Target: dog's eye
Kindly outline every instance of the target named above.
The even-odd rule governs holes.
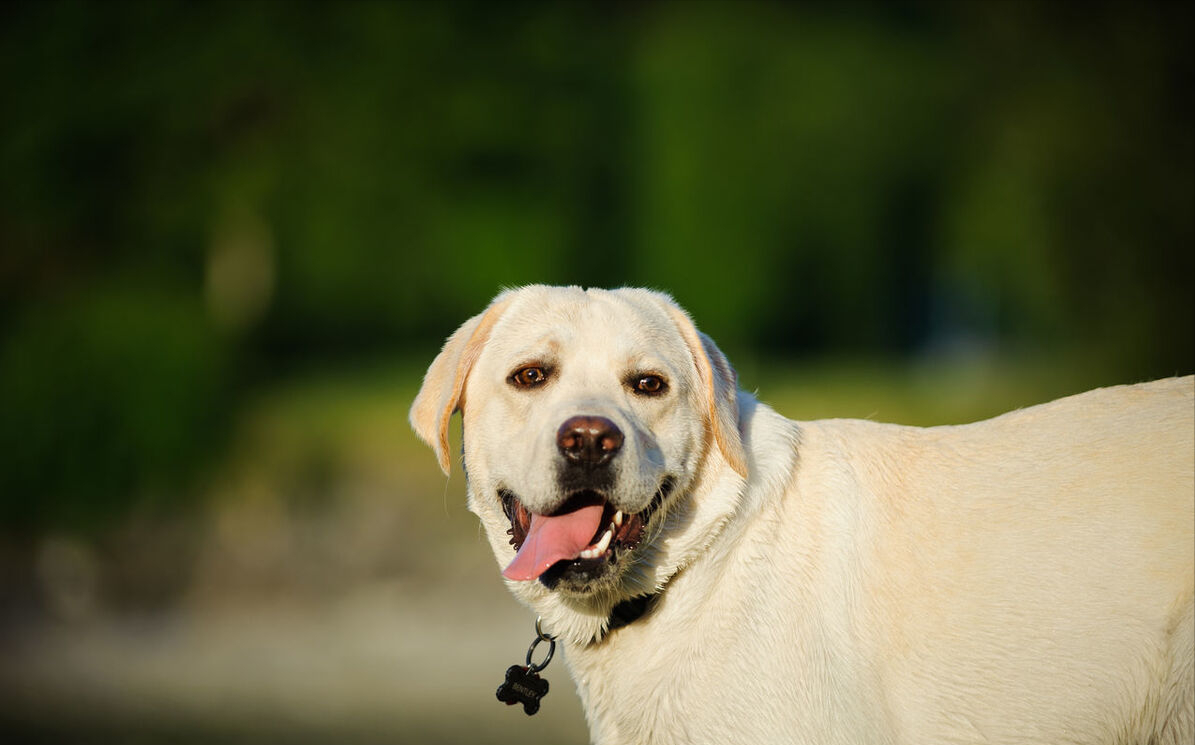
[[[536,366],[528,366],[519,369],[512,374],[510,378],[511,383],[518,387],[531,388],[539,386],[546,382],[548,377],[548,372],[544,367]]]
[[[635,376],[632,380],[632,387],[635,392],[644,395],[652,396],[661,394],[667,389],[667,385],[662,377],[652,374]]]

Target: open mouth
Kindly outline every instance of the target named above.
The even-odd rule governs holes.
[[[503,572],[507,578],[517,580],[539,579],[551,587],[562,575],[571,574],[594,576],[610,565],[621,555],[632,550],[642,541],[647,524],[672,489],[672,481],[668,478],[661,486],[650,504],[642,512],[627,514],[611,505],[599,491],[583,490],[573,493],[560,508],[549,516],[529,512],[512,492],[500,488],[499,493],[505,513],[511,523],[508,533],[517,552],[516,557]]]

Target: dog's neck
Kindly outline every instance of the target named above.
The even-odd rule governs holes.
[[[638,628],[649,623],[663,604],[663,593],[669,593],[679,574],[693,565],[705,562],[711,555],[733,550],[738,534],[754,520],[753,515],[784,486],[784,474],[791,472],[798,432],[792,424],[746,393],[739,393],[740,426],[745,443],[761,441],[790,444],[776,448],[777,454],[761,456],[748,448],[751,487],[734,472],[714,448],[695,487],[678,507],[663,515],[661,533],[669,536],[668,541],[649,541],[641,547],[642,556],[627,571],[614,598],[608,594],[586,599],[572,598],[546,588],[542,583],[512,583],[516,596],[543,618],[545,628],[570,647],[598,650],[611,646],[604,643],[610,630],[630,626]],[[509,550],[509,546],[495,545],[495,552],[501,559]],[[680,484],[675,495],[682,498],[690,485]],[[731,532],[723,534],[729,522]]]
[[[636,622],[649,611],[658,596],[658,594],[638,596],[621,602],[612,609],[607,626],[607,632],[613,631]]]

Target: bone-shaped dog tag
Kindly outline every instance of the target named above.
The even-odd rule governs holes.
[[[539,710],[540,700],[548,693],[549,683],[537,674],[551,662],[556,646],[555,638],[545,633],[542,628],[541,619],[536,618],[536,637],[532,642],[526,654],[526,666],[513,665],[506,670],[505,681],[498,688],[496,693],[498,700],[509,705],[522,703],[526,715],[533,715]],[[533,660],[533,655],[540,642],[548,642],[548,651],[542,662],[536,664]]]
[[[507,669],[505,676],[505,682],[499,686],[496,693],[498,700],[509,705],[522,703],[526,715],[534,715],[539,709],[541,698],[547,694],[549,687],[548,681],[541,678],[529,667],[513,665]]]

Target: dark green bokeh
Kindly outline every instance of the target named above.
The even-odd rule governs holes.
[[[1195,357],[1192,290],[1195,188],[1191,4],[850,3],[36,3],[6,4],[0,11],[0,447],[0,524],[15,530],[87,527],[161,495],[180,500],[215,449],[241,395],[297,369],[409,354],[426,362],[440,340],[505,285],[535,282],[652,286],[672,292],[734,357],[926,357],[958,349],[1090,359],[1095,380],[1111,383],[1191,371]]]

